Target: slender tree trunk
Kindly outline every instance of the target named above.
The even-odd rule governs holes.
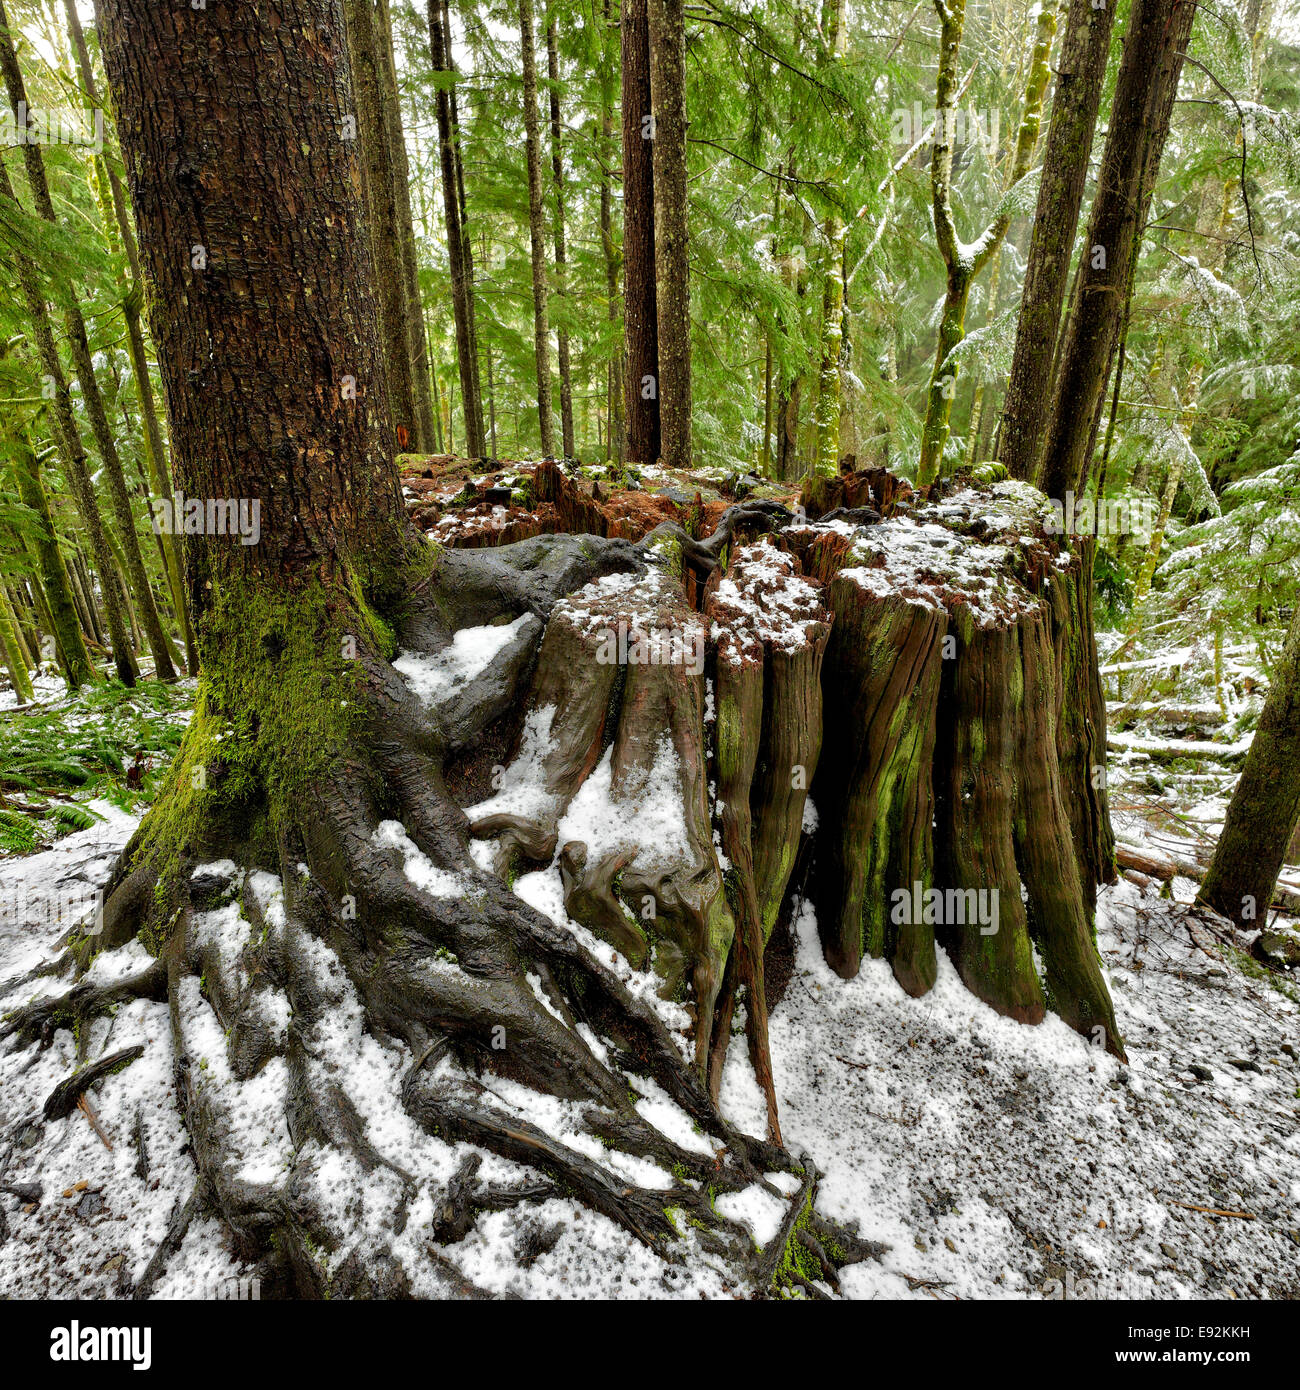
[[[1012,363],[1001,424],[998,455],[1012,477],[1030,481],[1035,475],[1040,442],[1050,397],[1049,386],[1076,231],[1104,83],[1116,5],[1096,6],[1092,0],[1068,0],[1068,15],[1059,60],[1035,218],[1032,229]]]
[[[127,333],[127,348],[141,409],[146,462],[155,498],[170,498],[172,492],[167,455],[149,368],[141,317],[143,287],[137,242],[121,181],[112,159],[102,158],[99,162],[106,177],[114,218],[129,267],[130,283],[123,300],[123,312]],[[197,672],[197,655],[184,596],[182,537],[174,527],[162,540],[165,572],[186,651],[186,665],[191,676]],[[73,0],[64,0],[64,9],[81,85],[91,105],[98,105],[101,100],[79,16]]]
[[[1209,868],[1198,899],[1246,929],[1265,926],[1273,891],[1291,837],[1300,819],[1300,612],[1296,610],[1282,655],[1272,671],[1269,692]]]
[[[653,121],[654,256],[660,438],[660,452],[665,466],[685,470],[691,466],[692,405],[687,138],[685,95],[685,38],[682,0],[647,0]]]
[[[533,5],[532,0],[520,0],[518,5],[523,91],[533,303],[534,353],[539,430],[542,457],[550,458],[554,452],[550,340],[545,242],[545,220]]]
[[[565,222],[566,211],[561,112],[559,94],[559,71],[556,24],[548,0],[546,33],[548,66],[551,155],[555,194],[555,214],[553,230],[555,258],[555,296],[560,302],[561,321],[557,326],[557,361],[559,377],[563,455],[568,459],[576,456],[574,434],[567,292],[567,256]]]
[[[385,136],[388,142],[405,292],[405,324],[416,428],[412,447],[422,452],[430,452],[435,444],[429,374],[428,344],[418,272],[418,259],[411,199],[411,177],[396,70],[394,44],[389,0],[377,0],[376,35],[380,51],[381,102],[385,118]]]
[[[931,171],[933,210],[937,241],[947,270],[947,287],[928,395],[917,480],[922,487],[931,484],[941,474],[956,380],[956,368],[949,356],[965,335],[965,317],[971,286],[1001,245],[1012,220],[1009,211],[998,214],[975,243],[966,246],[958,240],[951,204],[951,192],[958,52],[964,27],[965,0],[934,0],[941,19],[940,59],[935,103],[939,112]],[[1049,59],[1056,28],[1056,12],[1046,4],[1039,10],[1009,185],[1013,186],[1030,171],[1049,74]]]
[[[356,108],[355,124],[363,174],[369,246],[374,267],[385,369],[390,384],[388,393],[399,450],[409,448],[417,435],[414,382],[412,378],[406,278],[404,270],[392,155],[384,108],[381,43],[376,32],[374,0],[342,0]]]
[[[822,223],[823,280],[821,350],[815,420],[817,432],[814,469],[832,476],[838,471],[841,397],[840,357],[842,346],[842,323],[845,288],[843,269],[843,244],[846,228],[838,209],[834,207]],[[845,47],[844,0],[823,0],[822,27],[825,49],[824,67],[828,67],[841,57]]]
[[[466,451],[471,458],[484,456],[481,410],[476,410],[478,366],[475,335],[472,262],[463,223],[457,171],[456,138],[452,120],[452,100],[450,91],[440,85],[436,99],[444,209],[452,290],[453,314],[462,397],[466,404]],[[450,56],[450,34],[445,22],[440,0],[429,0],[428,11],[433,67],[436,72],[449,73],[454,71]]]
[[[655,208],[652,108],[647,0],[623,0],[621,15],[622,131],[623,165],[624,380],[626,460],[641,464],[655,464],[661,455],[659,361],[656,297]]]
[[[86,650],[37,458],[26,439],[10,431],[9,441],[20,498],[37,516],[39,527],[34,543],[41,583],[50,615],[51,631],[61,652],[65,677],[73,690],[99,679]]]
[[[1134,0],[1123,50],[1102,164],[1070,310],[1064,331],[1037,479],[1040,488],[1059,499],[1071,491],[1081,497],[1086,486],[1093,442],[1103,406],[1109,372],[1122,321],[1128,276],[1135,243],[1145,226],[1195,14],[1194,0]]]
[[[146,575],[125,480],[95,374],[85,323],[71,287],[64,306],[65,328],[82,398],[103,463],[124,560],[152,652],[158,679],[175,680],[168,640],[163,631]],[[52,225],[58,224],[49,192],[41,146],[31,141],[22,144],[24,166],[35,209],[41,218]],[[0,3],[0,61],[10,101],[15,109],[28,100],[15,52],[4,7]]]
[[[602,52],[607,60],[602,62],[600,78],[600,234],[605,263],[607,321],[609,325],[610,355],[606,376],[606,456],[622,464],[626,458],[624,432],[624,351],[622,335],[618,332],[619,306],[620,258],[615,242],[612,208],[611,168],[616,167],[617,155],[613,131],[614,86],[617,63],[609,52],[612,0],[602,0],[605,32],[602,36]]]
[[[111,574],[112,564],[66,379],[55,342],[47,308],[29,263],[19,258],[17,273],[31,321],[31,326],[47,385],[53,390],[55,435],[64,459],[64,471],[72,489],[74,500],[101,575]],[[115,592],[106,583],[103,594],[104,604],[118,676],[126,686],[134,684],[137,673],[125,618]],[[0,162],[0,194],[14,202],[14,194],[4,165]],[[100,642],[103,632],[97,631]]]
[[[34,700],[34,692],[22,647],[17,620],[5,585],[0,585],[0,643],[3,647],[5,662],[18,704],[25,704]]]

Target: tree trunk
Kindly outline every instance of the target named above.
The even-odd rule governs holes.
[[[574,434],[567,294],[567,255],[565,235],[565,183],[559,91],[559,71],[556,26],[548,0],[546,34],[547,46],[552,169],[555,193],[554,241],[556,298],[561,302],[561,321],[557,326],[557,362],[559,375],[563,456],[568,460],[576,457]]]
[[[3,648],[5,665],[8,671],[14,691],[16,703],[20,705],[30,702],[35,698],[17,619],[9,596],[4,585],[0,585],[0,644]]]
[[[846,227],[837,207],[826,216],[822,226],[823,287],[820,361],[815,419],[817,429],[814,468],[828,476],[838,471],[840,448],[841,377],[840,360],[843,343],[843,310],[845,291],[843,249]],[[827,67],[841,57],[845,46],[844,0],[823,0],[822,26],[825,55],[823,67]]]
[[[107,181],[115,221],[127,260],[131,280],[123,300],[123,314],[127,332],[127,347],[141,408],[146,461],[155,498],[171,497],[168,461],[150,374],[141,321],[143,293],[138,248],[124,192],[115,165],[110,159],[101,158],[100,164]],[[174,528],[161,542],[164,553],[164,569],[185,648],[187,670],[196,675],[197,663],[193,634],[184,600],[182,538]],[[90,103],[98,107],[100,99],[81,23],[73,0],[64,0],[64,9],[81,84]]]
[[[64,303],[65,328],[83,400],[109,483],[109,491],[125,563],[154,659],[156,676],[164,680],[175,680],[168,640],[162,628],[145,571],[123,472],[98,386],[84,320],[70,285]],[[36,212],[47,223],[58,224],[49,193],[41,147],[32,141],[22,145],[25,170]],[[27,94],[9,31],[9,19],[0,3],[0,62],[9,98],[15,110],[27,103]]]
[[[1193,0],[1135,0],[1126,34],[1105,149],[1068,319],[1065,325],[1037,477],[1038,485],[1052,497],[1083,496],[1090,468],[1091,452],[1105,397],[1106,384],[1121,325],[1134,246],[1145,226],[1196,10]]]
[[[99,572],[107,576],[112,574],[112,561],[99,513],[67,382],[57,349],[45,302],[38,287],[29,261],[19,258],[17,273],[47,385],[54,392],[54,432],[63,456],[65,472]],[[121,604],[109,581],[104,582],[104,605],[118,677],[127,686],[133,685],[138,674]],[[7,171],[0,162],[0,195],[15,202]]]
[[[92,665],[84,642],[37,458],[26,438],[11,431],[8,439],[20,498],[36,515],[40,528],[34,539],[41,583],[50,614],[51,630],[59,650],[65,676],[70,688],[75,689],[100,678]]]
[[[1115,7],[1109,4],[1098,7],[1090,0],[1071,0],[1060,54],[1038,198],[1028,254],[1014,351],[1001,425],[999,457],[1012,477],[1030,481],[1035,476],[1039,446],[1049,401],[1049,386],[1075,237],[1106,72]]]
[[[1265,926],[1276,881],[1300,817],[1300,614],[1294,616],[1281,657],[1272,671],[1269,692],[1209,868],[1197,898],[1248,931]]]
[[[529,211],[530,250],[532,277],[535,373],[541,453],[548,459],[554,452],[550,340],[545,242],[545,222],[540,127],[539,123],[533,4],[531,0],[518,0]]]
[[[427,337],[418,272],[418,259],[410,191],[411,177],[397,77],[389,0],[377,0],[376,36],[379,47],[381,103],[385,119],[385,137],[388,141],[405,295],[405,324],[416,428],[411,447],[420,452],[430,452],[435,448]]]
[[[927,400],[917,481],[928,487],[942,472],[957,371],[949,356],[965,336],[965,316],[971,285],[1000,247],[1012,221],[1010,211],[999,211],[976,242],[966,245],[959,241],[952,212],[951,193],[958,53],[964,27],[965,0],[934,0],[941,17],[940,60],[936,86],[937,126],[931,169],[933,213],[937,242],[947,270],[947,286]],[[1034,44],[1030,57],[1021,117],[1008,188],[1012,187],[1030,171],[1049,74],[1049,59],[1056,28],[1056,11],[1044,4],[1038,11]]]
[[[624,352],[622,336],[618,333],[619,313],[620,254],[614,240],[612,178],[611,170],[618,163],[613,131],[614,86],[617,64],[608,52],[608,35],[602,38],[602,53],[606,58],[601,67],[600,96],[600,233],[606,273],[607,318],[611,343],[606,386],[606,453],[609,458],[620,464],[625,461],[624,402]],[[611,0],[604,0],[603,16],[606,32],[611,26]]]
[[[685,91],[685,38],[682,0],[647,0],[653,126],[654,258],[660,440],[660,454],[666,467],[687,470],[691,465],[692,400],[690,295],[688,253],[688,181]]]
[[[655,464],[661,456],[659,358],[656,300],[655,202],[649,34],[647,0],[623,0],[621,23],[623,206],[625,458],[632,463]]]
[[[442,184],[459,374],[466,421],[466,452],[472,459],[485,456],[481,410],[478,404],[478,365],[476,345],[472,255],[465,232],[457,175],[456,134],[453,128],[451,91],[439,86],[436,98]],[[433,69],[440,74],[455,72],[450,55],[450,33],[444,22],[441,0],[429,0],[428,9]]]
[[[406,277],[404,272],[397,205],[396,181],[382,95],[382,54],[375,24],[374,0],[341,0],[357,111],[348,114],[354,125],[360,155],[367,216],[368,237],[379,307],[381,339],[390,405],[398,446],[408,449],[417,435],[414,383],[412,379]]]

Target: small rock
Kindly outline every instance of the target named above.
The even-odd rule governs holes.
[[[1255,1061],[1251,1059],[1227,1058],[1228,1064],[1242,1071],[1248,1071],[1263,1075],[1263,1068]]]
[[[99,1214],[104,1210],[106,1205],[101,1194],[97,1192],[86,1191],[82,1196],[75,1209],[78,1216],[83,1217],[91,1217]]]
[[[1207,1067],[1197,1064],[1192,1064],[1187,1069],[1194,1076],[1200,1080],[1205,1081],[1209,1081],[1213,1079],[1213,1072]]]
[[[957,1247],[950,1237],[944,1237],[944,1243],[948,1250],[954,1253],[958,1253]]]
[[[1177,1251],[1173,1246],[1167,1243],[1161,1243],[1159,1248],[1164,1255],[1173,1262],[1177,1257]]]

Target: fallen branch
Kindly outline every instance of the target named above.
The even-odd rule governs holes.
[[[86,1066],[58,1084],[44,1103],[43,1112],[46,1120],[65,1119],[79,1103],[85,1091],[102,1078],[137,1059],[143,1054],[144,1044],[138,1044],[132,1047],[118,1051]]]
[[[1201,1213],[1247,1220],[1254,1220],[1258,1219],[1254,1214],[1246,1212],[1202,1206],[1172,1199],[1165,1199],[1171,1204]]]

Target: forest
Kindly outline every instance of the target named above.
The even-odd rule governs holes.
[[[1300,10],[1288,0],[0,0],[0,1293],[5,1299],[160,1300],[1292,1300],[1300,1289]]]

